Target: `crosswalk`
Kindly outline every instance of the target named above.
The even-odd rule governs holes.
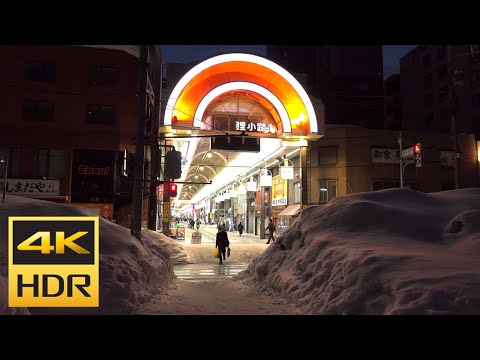
[[[216,262],[214,263],[202,263],[190,264],[174,265],[174,272],[178,279],[194,282],[214,281],[220,279],[224,279],[231,278],[247,268],[248,263],[235,263],[225,262],[221,265]]]

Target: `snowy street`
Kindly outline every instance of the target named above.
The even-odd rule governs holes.
[[[194,282],[183,280],[176,280],[175,285],[168,290],[168,297],[164,294],[157,294],[135,314],[178,315],[211,315],[215,314],[224,315],[287,315],[300,314],[300,312],[290,305],[282,304],[278,299],[257,293],[250,288],[243,284],[241,280],[233,278],[226,278],[213,281]]]

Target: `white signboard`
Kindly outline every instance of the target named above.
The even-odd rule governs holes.
[[[290,180],[294,178],[293,167],[294,166],[280,166],[280,171],[281,179],[285,179]]]
[[[60,186],[60,180],[26,179],[7,179],[6,184],[6,194],[10,195],[29,196],[58,196],[60,192],[59,190]],[[3,188],[3,179],[0,179],[0,188]]]
[[[399,164],[400,160],[400,150],[398,149],[386,148],[371,148],[372,163],[377,164]]]
[[[283,198],[273,198],[272,201],[272,206],[276,206],[287,205],[287,198],[285,197],[281,197]]]
[[[402,158],[406,158],[414,155],[414,149],[415,148],[412,147],[402,150]]]

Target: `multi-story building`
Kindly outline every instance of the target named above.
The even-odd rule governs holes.
[[[380,190],[389,188],[400,187],[400,166],[398,136],[398,131],[370,129],[355,127],[331,127],[327,127],[325,137],[313,143],[310,151],[309,196],[310,203],[321,203],[329,201],[337,196],[354,193]],[[417,131],[408,131],[404,136],[403,149],[411,147],[417,143],[421,143],[422,153],[422,167],[416,167],[414,161],[407,165],[408,159],[403,161],[404,169],[403,174],[404,186],[428,193],[454,189],[454,155],[449,134],[445,134]],[[463,188],[480,186],[479,177],[479,167],[478,146],[474,134],[465,134],[459,144],[459,151],[464,155],[460,160],[460,182]]]
[[[400,87],[400,74],[393,74],[384,80],[384,91],[385,99],[384,97],[385,107],[385,128],[395,130],[402,128],[401,117]]]
[[[420,45],[401,58],[400,63],[401,102],[402,128],[448,133],[452,133],[451,120],[452,99],[451,95],[452,83],[454,86],[456,98],[455,105],[455,133],[480,133],[480,52],[473,45]]]
[[[382,45],[321,45],[303,46],[269,45],[267,49],[267,57],[295,74],[305,74],[307,78],[306,92],[324,101],[325,106],[325,124],[351,124],[371,128],[384,128],[383,75]]]
[[[0,46],[0,92],[2,99],[0,103],[0,158],[8,158],[7,194],[20,194],[94,208],[101,216],[117,218],[123,207],[131,203],[133,180],[131,165],[135,146],[132,141],[135,131],[137,104],[138,48],[126,46],[110,46],[105,48],[85,46]]]

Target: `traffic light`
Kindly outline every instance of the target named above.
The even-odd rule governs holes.
[[[172,150],[166,154],[165,163],[165,179],[177,179],[181,178],[181,173],[182,173],[181,169],[182,163],[182,153],[174,149]]]
[[[176,197],[177,195],[177,184],[173,183],[170,183],[169,188],[169,193],[170,197]]]
[[[414,145],[414,151],[416,163],[416,167],[421,167],[422,165],[422,152],[421,145],[422,144],[418,143]]]

